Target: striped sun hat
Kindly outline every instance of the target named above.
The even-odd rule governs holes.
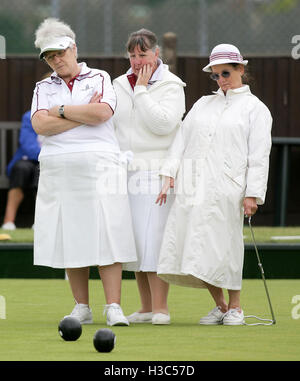
[[[247,65],[248,61],[243,59],[242,55],[240,53],[239,49],[233,45],[229,44],[220,44],[213,48],[209,58],[209,64],[202,69],[203,71],[207,72],[211,72],[211,66],[222,64],[234,63],[238,63],[243,65]]]

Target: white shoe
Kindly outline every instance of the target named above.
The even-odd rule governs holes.
[[[225,315],[223,319],[223,324],[226,325],[242,325],[245,323],[244,319],[244,315],[243,311],[236,308],[234,309],[230,309]]]
[[[92,312],[88,305],[84,304],[76,304],[70,315],[64,316],[67,317],[72,317],[77,318],[80,322],[82,324],[91,324],[93,323]]]
[[[4,223],[1,228],[4,230],[14,230],[16,229],[16,225],[12,222],[6,222],[8,223]]]
[[[125,316],[124,315],[122,309],[120,305],[116,303],[111,303],[113,304],[105,305],[104,311],[103,315],[104,314],[106,313],[107,319],[107,325],[112,326],[129,326],[129,322]]]
[[[151,323],[152,321],[153,313],[151,312],[143,313],[135,312],[128,316],[127,317],[129,323]]]
[[[170,324],[170,316],[169,314],[161,313],[154,313],[152,319],[152,324],[157,325],[165,325]]]
[[[200,319],[199,324],[206,325],[218,325],[223,324],[223,319],[226,314],[222,312],[220,307],[218,306],[212,310],[205,316]]]

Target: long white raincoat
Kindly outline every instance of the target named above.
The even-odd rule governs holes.
[[[211,95],[200,98],[189,112],[176,136],[160,173],[166,176],[176,177],[176,198],[169,215],[163,238],[158,267],[158,275],[168,282],[191,287],[206,287],[203,281],[218,287],[235,290],[241,290],[244,253],[243,234],[243,197],[255,197],[258,205],[264,204],[267,185],[271,139],[272,118],[268,109],[257,97],[252,94],[249,86],[245,85],[237,89],[228,90],[226,96],[221,89]]]

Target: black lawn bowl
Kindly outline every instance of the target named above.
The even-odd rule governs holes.
[[[75,341],[80,337],[82,333],[82,329],[81,324],[78,319],[77,319],[73,317],[64,317],[60,322],[58,328],[59,333],[62,338],[66,341]]]
[[[103,328],[96,331],[95,336],[94,334],[93,342],[95,349],[99,352],[111,352],[115,345],[116,340],[116,336],[115,335],[111,330],[107,328]]]

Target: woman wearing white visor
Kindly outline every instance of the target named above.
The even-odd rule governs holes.
[[[237,47],[229,44],[220,44],[212,50],[209,64],[202,70],[211,73],[211,78],[217,82],[219,89],[212,95],[204,96],[197,101],[186,117],[170,149],[161,174],[167,176],[166,182],[157,200],[162,205],[165,201],[170,178],[175,178],[176,198],[169,215],[161,250],[158,268],[158,275],[168,282],[191,287],[207,288],[215,301],[216,307],[200,320],[199,324],[211,324],[239,325],[244,323],[244,315],[240,303],[244,251],[243,236],[243,215],[252,216],[260,205],[264,203],[267,185],[271,136],[272,118],[268,109],[258,98],[251,93],[249,86],[242,83],[248,61],[244,60]],[[228,289],[229,301],[224,296],[223,289]]]
[[[40,175],[36,206],[34,244],[34,264],[66,269],[71,288],[76,304],[71,315],[79,319],[82,324],[92,323],[92,314],[89,305],[88,283],[89,275],[89,266],[98,266],[106,299],[107,325],[130,325],[120,308],[122,263],[136,261],[136,254],[128,198],[126,191],[126,160],[120,150],[113,128],[112,117],[116,103],[116,97],[108,74],[104,71],[90,68],[84,63],[78,63],[74,32],[64,23],[55,19],[47,19],[37,28],[35,46],[41,49],[40,55],[54,72],[50,77],[36,84],[32,104],[32,123],[36,132],[44,137],[39,158],[40,164]]]

